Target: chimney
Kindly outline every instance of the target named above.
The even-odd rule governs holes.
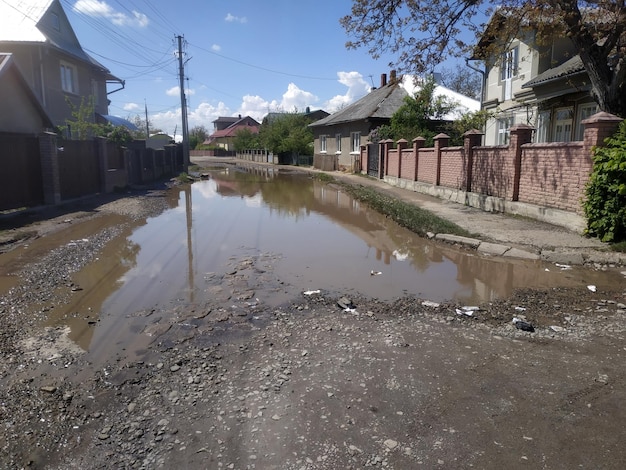
[[[384,73],[381,74],[381,79],[380,84],[381,88],[387,85],[387,75]]]
[[[391,84],[395,83],[397,79],[396,76],[396,70],[391,70],[390,73],[390,82]]]

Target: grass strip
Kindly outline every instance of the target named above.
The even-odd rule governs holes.
[[[332,182],[339,185],[354,198],[364,203],[378,212],[385,215],[404,227],[421,236],[425,236],[429,232],[437,234],[443,233],[469,237],[473,234],[454,223],[441,218],[429,211],[411,204],[404,202],[370,187],[362,185],[356,185],[335,179],[321,172],[318,179],[328,183]]]

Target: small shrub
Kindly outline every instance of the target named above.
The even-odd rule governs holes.
[[[583,204],[585,215],[587,219],[587,234],[598,238],[605,242],[620,242],[626,240],[626,121],[622,121],[616,133],[605,141],[605,146],[595,148],[593,158],[594,166],[585,190],[586,198]]]

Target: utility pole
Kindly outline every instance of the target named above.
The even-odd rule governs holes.
[[[146,140],[150,137],[149,132],[149,124],[148,115],[147,104],[145,100],[144,99],[145,107],[145,112],[146,130]]]
[[[181,104],[182,126],[183,148],[183,171],[187,173],[189,164],[189,141],[187,117],[187,109],[184,82],[185,84],[183,53],[182,46],[183,36],[177,36],[178,46],[179,72],[179,80]]]

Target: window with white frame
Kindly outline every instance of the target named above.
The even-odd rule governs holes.
[[[508,116],[497,119],[497,145],[508,145],[510,138],[510,129],[514,123],[514,116]]]
[[[582,121],[590,117],[598,112],[598,107],[596,103],[590,103],[579,106],[579,112],[578,110],[579,117],[577,121],[578,122],[578,126],[576,139],[580,141],[584,139],[584,126],[582,123]]]
[[[501,70],[501,80],[503,84],[504,92],[504,100],[508,100],[512,99],[512,80],[518,73],[518,52],[519,48],[516,46],[505,53],[502,59]]]
[[[72,66],[62,61],[60,65],[61,83],[61,87],[63,91],[76,94],[77,93],[76,78],[76,69]]]
[[[327,136],[325,135],[320,135],[320,152],[322,153],[326,153],[327,151]]]
[[[549,132],[550,114],[550,110],[544,110],[539,112],[536,125],[535,140],[536,143],[543,143],[549,141]]]
[[[359,152],[360,150],[360,132],[352,132],[351,135],[351,152]]]
[[[556,110],[554,120],[554,142],[570,142],[572,139],[573,117],[573,108],[569,107],[567,108],[560,108]]]
[[[341,134],[336,134],[335,138],[336,142],[336,153],[341,153],[342,149],[342,138]]]

